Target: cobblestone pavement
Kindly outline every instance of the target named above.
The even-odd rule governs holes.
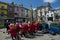
[[[40,34],[39,36],[35,36],[35,38],[24,38],[23,36],[23,40],[60,40],[60,35],[53,35],[55,36],[48,34]],[[0,40],[12,40],[10,36],[11,35],[7,35],[6,30],[7,29],[0,29]],[[4,34],[4,32],[5,32],[5,33]]]

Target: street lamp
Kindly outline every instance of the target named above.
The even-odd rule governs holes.
[[[30,10],[31,16],[31,20],[33,23],[33,12],[32,5],[30,5]]]

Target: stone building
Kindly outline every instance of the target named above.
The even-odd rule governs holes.
[[[38,9],[36,9],[38,21],[40,20],[44,20],[45,22],[46,13],[48,13],[48,12],[51,8],[50,4],[49,2],[47,6],[41,6],[36,8]]]
[[[29,9],[28,9],[24,7],[22,6],[24,5],[18,5],[20,6],[15,6],[14,9],[14,15],[16,19],[17,17],[18,21],[23,19],[24,20],[30,17],[29,16],[28,13],[29,15]]]
[[[55,9],[53,11],[55,16],[55,20],[56,19],[60,18],[60,8]]]
[[[12,4],[8,4],[8,18],[12,18],[10,19],[14,18],[14,2],[10,3]]]
[[[1,19],[6,19],[7,17],[8,12],[7,14],[8,11],[8,4],[0,1],[0,19],[3,18]]]
[[[4,25],[4,19],[7,19],[8,18],[7,13],[8,15],[8,4],[0,1],[0,27],[3,27]]]
[[[49,11],[46,15],[46,22],[50,21],[54,21],[55,20],[55,16],[53,11]]]

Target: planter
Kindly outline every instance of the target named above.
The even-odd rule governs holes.
[[[49,30],[49,32],[50,34],[55,35],[56,34],[53,30]]]
[[[48,33],[48,28],[49,30],[48,25],[49,24],[44,23],[42,23],[42,28],[44,33]]]
[[[49,24],[43,23],[42,26],[43,29],[48,29],[49,28],[48,25]]]
[[[52,31],[57,34],[60,34],[60,30],[59,26],[53,25],[51,25],[50,28],[49,32],[50,31]]]

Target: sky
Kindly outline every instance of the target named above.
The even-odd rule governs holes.
[[[35,9],[37,7],[47,5],[47,2],[50,2],[51,4],[52,9],[59,8],[60,8],[60,0],[0,0],[0,1],[4,2],[9,3],[13,2],[18,5],[23,4],[24,7],[29,9],[31,4],[32,4],[32,8]]]

